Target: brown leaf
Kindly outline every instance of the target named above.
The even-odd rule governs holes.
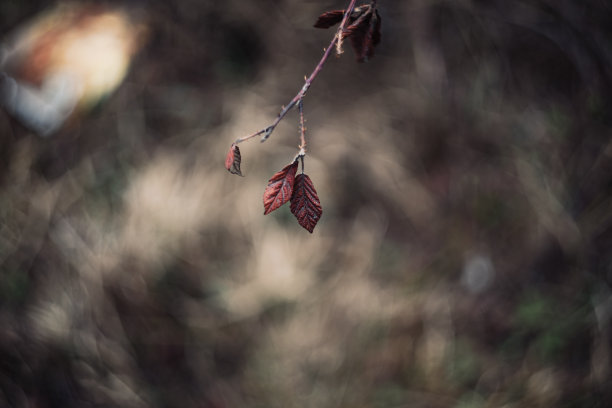
[[[354,22],[346,28],[342,36],[348,37],[355,52],[356,56],[358,62],[366,61],[374,56],[374,48],[380,43],[381,35],[381,19],[377,10],[368,7]]]
[[[345,10],[333,10],[324,13],[320,15],[314,25],[314,27],[319,28],[328,28],[332,26],[341,22],[344,15]]]
[[[375,9],[373,19],[373,23],[372,42],[374,46],[378,45],[380,43],[382,35],[381,34],[381,30],[382,20],[378,12],[379,11]]]
[[[377,10],[374,10],[370,22],[366,35],[363,52],[360,56],[362,61],[371,59],[374,55],[374,48],[380,43],[381,37],[381,19],[379,14]]]
[[[280,171],[275,174],[269,181],[263,197],[264,211],[264,216],[275,210],[290,200],[292,194],[298,163],[299,162],[295,161],[294,162],[286,166]]]
[[[237,174],[238,175],[243,176],[241,172],[240,166],[241,162],[241,155],[238,146],[232,144],[227,154],[225,162],[225,166],[228,171],[233,174]]]
[[[310,178],[304,174],[299,174],[296,178],[292,196],[291,197],[291,211],[297,219],[299,224],[311,233],[312,233],[322,214],[322,208],[314,186]]]

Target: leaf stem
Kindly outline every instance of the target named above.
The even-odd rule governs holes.
[[[283,107],[279,114],[273,123],[267,127],[254,133],[236,140],[234,144],[238,144],[263,134],[261,142],[265,142],[270,136],[280,122],[292,108],[302,100],[306,94],[312,83],[323,67],[337,43],[341,42],[343,32],[348,20],[348,18],[352,13],[355,6],[356,0],[351,0],[344,14],[344,16],[330,44],[326,49],[321,59],[310,75],[305,79],[305,83],[301,89],[287,105]],[[305,146],[305,142],[301,144]]]
[[[299,123],[300,131],[300,143],[299,148],[301,153],[305,154],[306,150],[306,146],[305,131],[306,131],[304,115],[303,108],[303,99],[300,99],[298,106],[300,119]]]

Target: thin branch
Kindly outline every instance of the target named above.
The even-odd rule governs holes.
[[[316,77],[322,69],[324,65],[338,41],[341,41],[343,32],[349,17],[352,13],[355,6],[356,0],[351,0],[349,5],[345,12],[343,19],[330,44],[326,49],[321,59],[311,74],[306,80],[302,88],[287,105],[283,108],[274,122],[269,126],[250,135],[238,139],[233,143],[236,145],[259,135],[264,134],[260,142],[265,142],[270,136],[276,127],[291,109],[294,108],[297,103],[302,100]]]

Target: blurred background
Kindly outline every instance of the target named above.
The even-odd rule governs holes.
[[[348,44],[343,55],[330,58],[304,100],[309,150],[305,166],[317,189],[325,213],[312,236],[296,223],[287,206],[264,218],[261,198],[268,179],[294,157],[298,142],[298,116],[291,112],[264,145],[255,141],[241,145],[243,178],[231,175],[223,168],[225,154],[234,140],[269,125],[300,88],[334,33],[311,28],[319,13],[347,6],[348,0],[172,1],[98,2],[127,20],[111,38],[125,45],[126,73],[81,109],[75,108],[49,137],[41,137],[7,108],[0,113],[0,407],[361,407],[366,408],[611,407],[612,281],[612,4],[599,0],[379,0],[383,38],[372,61],[358,65]],[[0,32],[5,43],[47,9],[47,1],[0,2]],[[61,42],[47,39],[27,49],[14,72],[46,72],[45,48]],[[43,76],[22,75],[40,87]]]

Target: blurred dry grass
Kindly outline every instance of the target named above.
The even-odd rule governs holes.
[[[125,407],[605,407],[611,405],[610,338],[612,263],[611,152],[612,30],[606,22],[612,10],[604,1],[380,1],[384,38],[376,57],[369,64],[355,64],[349,49],[340,59],[331,59],[305,99],[310,151],[306,166],[323,202],[324,214],[313,236],[297,226],[287,208],[264,218],[261,199],[267,178],[293,157],[297,143],[296,118],[289,116],[268,142],[243,145],[243,178],[228,175],[221,162],[231,141],[266,125],[301,86],[301,78],[313,68],[332,33],[310,28],[318,13],[344,2],[318,1],[201,2],[186,0],[173,4],[148,2],[152,24],[151,43],[135,62],[126,82],[102,107],[49,140],[40,140],[2,113],[0,124],[4,164],[0,209],[0,405],[22,407],[120,406]],[[9,28],[41,8],[7,1],[0,6],[2,27]]]

